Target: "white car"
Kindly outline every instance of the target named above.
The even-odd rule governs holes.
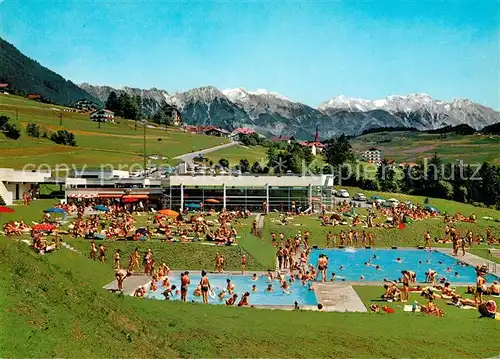
[[[363,201],[361,202],[367,201],[367,197],[362,193],[357,193],[353,198],[353,200],[358,201]]]
[[[342,189],[337,192],[337,194],[338,196],[344,198],[350,198],[350,196],[349,192],[345,189]]]
[[[382,204],[386,207],[395,207],[399,205],[400,203],[400,201],[396,199],[392,198],[388,199]]]

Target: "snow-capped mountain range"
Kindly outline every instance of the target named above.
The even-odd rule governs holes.
[[[319,126],[321,137],[327,138],[337,134],[359,135],[365,130],[380,127],[412,127],[421,130],[437,129],[449,125],[467,124],[477,129],[500,121],[500,112],[465,99],[454,100],[450,102],[435,100],[427,94],[412,94],[404,96],[395,95],[379,100],[367,100],[339,96],[322,103],[317,109],[299,102],[295,102],[277,93],[264,90],[248,91],[243,88],[228,89],[221,91],[212,86],[200,87],[188,91],[169,94],[167,91],[153,88],[148,90],[126,87],[116,89],[108,86],[95,86],[84,83],[79,86],[95,97],[105,102],[111,91],[122,92],[143,97],[143,112],[147,115],[153,115],[163,104],[167,103],[180,109],[184,123],[200,125],[213,124],[230,130],[239,127],[250,127],[261,133],[268,135],[286,135],[304,139],[314,138],[316,126]]]

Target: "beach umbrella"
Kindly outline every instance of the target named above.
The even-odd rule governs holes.
[[[52,207],[54,208],[50,208],[43,211],[46,213],[58,213],[62,214],[61,213],[65,214],[67,211],[65,209],[57,207]]]
[[[94,209],[98,211],[107,212],[109,210],[106,206],[100,205],[96,205],[95,207],[94,205]]]
[[[219,200],[212,198],[205,200],[206,203],[219,204],[220,202]]]
[[[0,213],[11,213],[15,212],[15,210],[8,207],[2,206],[0,206]]]
[[[164,209],[157,212],[160,213],[160,214],[168,216],[175,217],[179,215],[179,213],[173,210],[169,209]]]

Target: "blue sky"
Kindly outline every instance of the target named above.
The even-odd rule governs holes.
[[[497,0],[467,1],[379,1],[369,2],[343,1],[227,1],[223,2],[151,1],[18,1],[4,0],[0,5],[0,35],[30,57],[76,83],[83,82],[116,86],[123,85],[146,88],[157,87],[173,92],[211,84],[220,89],[242,87],[252,90],[263,88],[280,93],[292,99],[315,106],[337,95],[374,99],[394,94],[425,92],[438,99],[467,98],[500,110],[500,6]]]

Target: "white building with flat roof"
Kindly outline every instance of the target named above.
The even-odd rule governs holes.
[[[44,172],[38,171],[24,171],[5,168],[0,168],[0,202],[2,202],[6,205],[12,205],[15,200],[22,200],[24,192],[27,192],[33,188],[36,184],[47,182],[51,177],[51,171]]]

